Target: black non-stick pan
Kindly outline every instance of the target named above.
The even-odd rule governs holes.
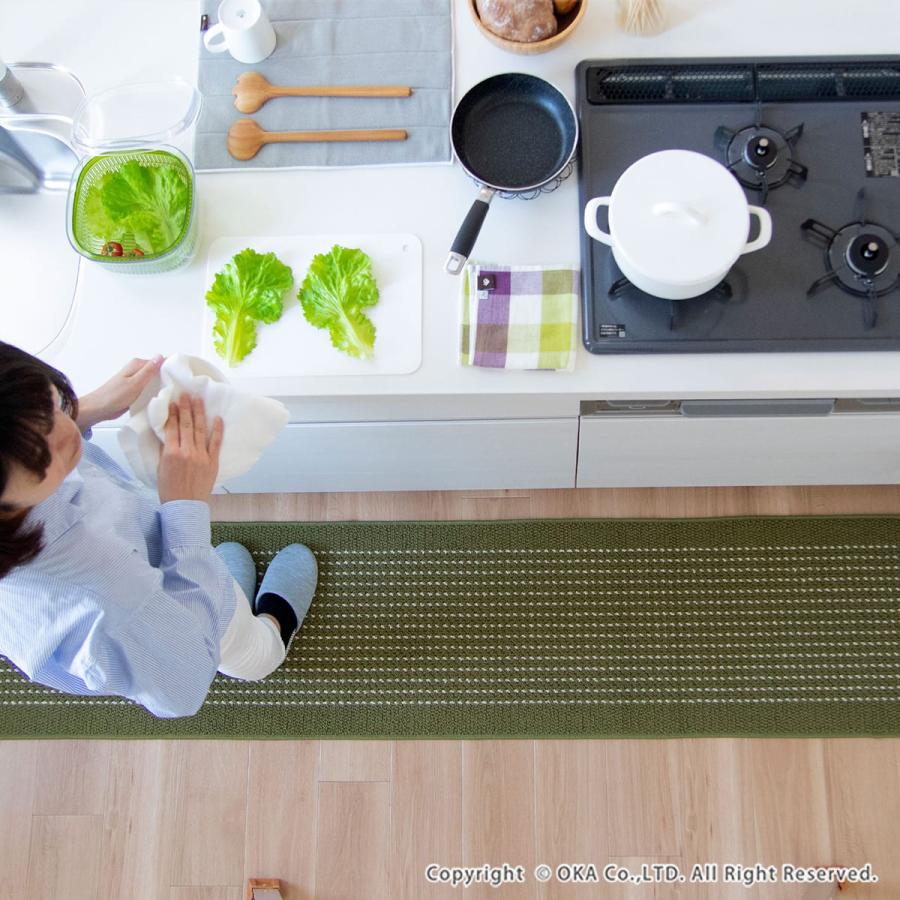
[[[578,135],[577,119],[571,104],[557,88],[543,79],[523,73],[506,73],[491,77],[473,86],[459,101],[452,117],[451,138],[455,154],[465,170],[482,188],[458,231],[445,266],[446,272],[460,274],[475,243],[494,194],[515,195],[538,191],[562,175],[575,154]]]

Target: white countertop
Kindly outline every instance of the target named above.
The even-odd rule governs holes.
[[[524,401],[529,394],[545,411],[556,397],[569,411],[578,399],[622,398],[900,396],[900,352],[594,356],[581,349],[574,373],[510,372],[459,368],[456,363],[458,280],[443,273],[443,265],[451,239],[475,195],[475,188],[458,165],[199,175],[200,246],[193,264],[176,274],[138,278],[114,275],[88,263],[83,264],[70,329],[45,357],[68,374],[80,391],[92,388],[132,356],[200,351],[207,246],[222,235],[276,235],[361,232],[413,232],[424,247],[423,366],[406,376],[266,379],[245,386],[301,404],[384,398],[458,397],[461,408],[478,397]],[[745,0],[664,0],[671,13],[669,30],[654,38],[632,38],[614,26],[614,0],[591,0],[582,24],[571,39],[550,53],[526,57],[507,53],[486,42],[472,24],[464,0],[455,0],[457,97],[479,79],[500,71],[523,70],[548,78],[573,99],[575,65],[584,58],[770,56],[893,53],[900,49],[900,23],[895,0],[870,0],[864,13],[842,0],[757,0],[749,17]],[[49,60],[72,68],[90,93],[121,83],[178,75],[195,80],[199,13],[195,0],[121,0],[112,7],[97,0],[39,0],[0,5],[0,54],[7,60]],[[495,200],[473,257],[508,263],[578,263],[580,216],[574,175],[557,191],[533,201]]]

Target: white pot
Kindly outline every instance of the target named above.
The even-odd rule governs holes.
[[[620,271],[639,289],[661,298],[675,300],[696,297],[718,286],[741,255],[766,247],[772,236],[771,216],[764,208],[749,205],[737,180],[723,165],[700,153],[682,150],[667,150],[644,156],[629,167],[617,181],[610,196],[591,199],[584,210],[584,226],[590,237],[610,246]],[[609,233],[597,227],[597,209],[608,205]],[[759,235],[753,240],[748,240],[751,214],[759,220]]]

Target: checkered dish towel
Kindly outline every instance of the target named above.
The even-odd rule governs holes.
[[[460,365],[515,369],[543,369],[572,371],[575,365],[577,317],[580,288],[580,270],[562,266],[520,266],[510,267],[470,263],[463,274],[461,289],[461,322]]]

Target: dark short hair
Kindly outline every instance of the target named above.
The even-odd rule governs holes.
[[[56,369],[17,347],[0,342],[0,498],[5,491],[12,469],[17,464],[41,478],[45,476],[52,459],[46,437],[54,426],[54,400],[50,386],[55,386],[60,396],[63,411],[76,419],[78,410],[78,401],[69,379]],[[34,558],[42,548],[43,527],[39,524],[26,529],[23,525],[27,512],[0,501],[0,579],[14,568]]]

